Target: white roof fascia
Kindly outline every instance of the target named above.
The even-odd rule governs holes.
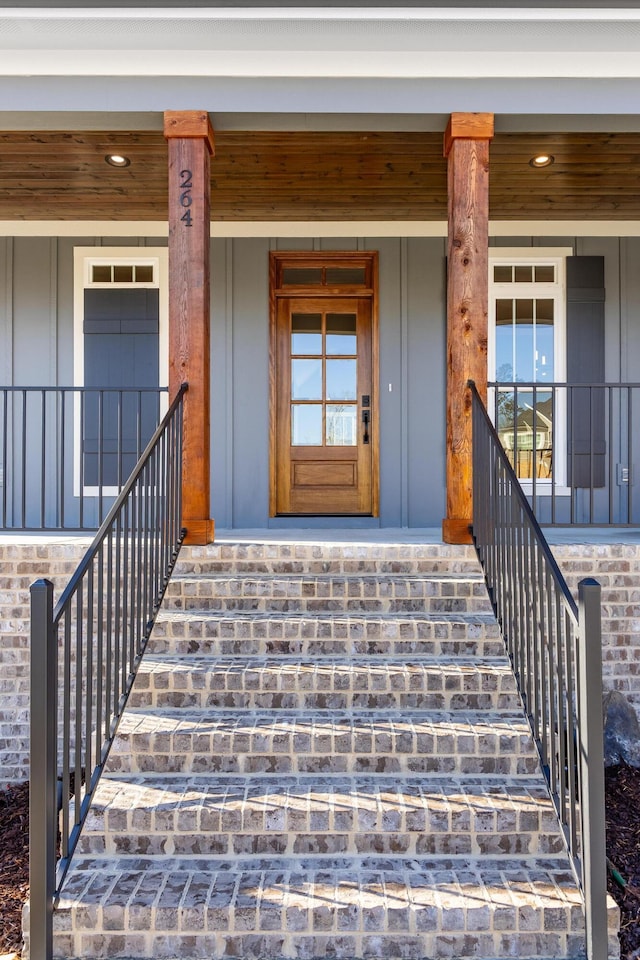
[[[10,8],[0,8],[0,77],[169,77],[254,78],[258,77],[427,79],[432,78],[589,78],[612,79],[640,77],[640,9],[616,8],[391,8],[141,8]]]

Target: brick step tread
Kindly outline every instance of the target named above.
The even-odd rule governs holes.
[[[237,596],[167,595],[164,600],[165,611],[174,609],[188,611],[225,613],[254,611],[264,613],[306,613],[318,612],[343,614],[352,613],[371,613],[403,615],[413,612],[424,614],[491,612],[490,602],[486,595],[471,596],[371,597],[259,596]]]
[[[309,611],[301,615],[280,611],[261,612],[241,611],[217,617],[210,617],[206,612],[190,611],[161,607],[157,616],[155,630],[162,629],[165,625],[186,624],[190,629],[200,629],[204,627],[232,635],[241,627],[278,635],[324,635],[330,628],[339,635],[375,633],[386,636],[433,636],[465,638],[469,630],[478,633],[484,631],[493,636],[499,636],[499,629],[492,610],[480,610],[456,612],[443,611],[437,614],[427,615],[422,611],[408,610],[401,615],[383,612],[339,613],[320,610]]]
[[[405,595],[411,590],[422,590],[428,587],[434,591],[439,588],[450,589],[460,586],[467,588],[478,587],[484,588],[484,578],[481,571],[451,572],[446,571],[430,574],[348,573],[321,573],[313,574],[306,571],[299,573],[267,573],[256,575],[235,573],[227,571],[223,573],[183,573],[175,572],[168,587],[173,592],[184,589],[188,586],[208,587],[213,591],[241,589],[245,591],[271,588],[304,589],[334,587],[344,587],[349,590],[362,590],[364,586],[378,588],[383,585],[406,591]]]
[[[219,560],[300,559],[304,560],[341,558],[348,559],[361,559],[378,558],[404,560],[408,558],[447,558],[477,562],[475,549],[469,545],[455,545],[438,542],[417,542],[409,543],[389,542],[388,538],[379,542],[363,540],[359,542],[357,531],[353,531],[350,540],[338,541],[332,533],[330,540],[323,539],[321,533],[314,539],[278,540],[279,539],[244,541],[229,539],[202,546],[183,546],[180,555],[181,560],[201,561],[214,559]]]
[[[267,774],[424,773],[515,775],[536,773],[539,765],[527,722],[521,713],[512,711],[458,711],[454,714],[414,710],[409,718],[402,712],[344,711],[199,711],[167,708],[162,711],[127,710],[122,718],[106,768],[111,772]]]
[[[480,568],[477,559],[442,557],[420,557],[390,558],[371,556],[366,558],[332,557],[303,558],[269,557],[252,559],[238,558],[221,560],[212,558],[206,559],[185,558],[181,555],[176,564],[175,575],[179,577],[186,575],[295,575],[437,575],[442,573],[479,575]]]
[[[577,957],[584,952],[582,907],[567,859],[495,861],[489,858],[467,858],[462,862],[446,858],[338,858],[311,860],[272,857],[262,860],[167,858],[161,863],[151,858],[118,858],[101,861],[77,856],[68,875],[54,919],[55,939],[54,955],[103,957],[132,956],[175,957],[183,955],[240,957],[381,957],[472,956],[491,959],[518,956]],[[136,930],[123,934],[128,917],[134,916]]]
[[[346,709],[350,708],[387,709],[517,709],[521,703],[508,659],[480,662],[458,658],[425,661],[361,656],[357,661],[333,659],[319,664],[315,659],[248,657],[163,656],[149,653],[143,658],[129,702],[130,706],[267,709]]]
[[[129,778],[104,778],[98,786],[78,847],[80,853],[120,855],[308,855],[465,855],[506,856],[513,854],[558,855],[565,849],[553,806],[542,778],[464,779],[431,783],[421,778],[358,777],[314,778],[269,778],[248,782],[243,778],[133,776]]]

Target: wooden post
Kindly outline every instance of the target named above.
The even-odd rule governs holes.
[[[183,524],[187,529],[186,544],[205,544],[214,541],[214,523],[210,516],[210,183],[210,158],[214,151],[213,131],[206,111],[167,111],[164,115],[164,135],[168,142],[169,208],[169,389],[172,400],[182,382],[189,382],[184,402],[183,475]]]
[[[480,395],[486,403],[487,380],[488,248],[488,200],[489,142],[493,136],[493,114],[453,113],[444,137],[444,153],[448,160],[448,274],[447,307],[447,435],[446,446],[447,515],[443,522],[443,541],[449,543],[471,543],[472,503],[472,463],[471,398],[467,383],[470,378],[475,382]]]

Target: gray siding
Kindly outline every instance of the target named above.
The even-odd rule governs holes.
[[[380,526],[440,526],[444,511],[445,385],[445,241],[441,239],[214,239],[212,243],[212,512],[219,528],[283,527],[288,521],[269,520],[268,411],[268,250],[376,249],[380,255],[380,341],[381,515]],[[69,385],[73,375],[73,246],[136,246],[129,238],[0,238],[0,381],[8,385]],[[514,237],[491,241],[494,246],[569,246],[577,255],[604,255],[606,276],[606,378],[640,382],[640,238],[533,238]],[[162,246],[164,241],[141,240],[139,245]]]

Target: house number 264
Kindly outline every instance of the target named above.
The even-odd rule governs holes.
[[[185,169],[180,171],[180,175],[179,192],[180,190],[179,201],[181,206],[186,209],[180,219],[188,227],[192,227],[192,214],[191,210],[192,198],[192,189],[193,185],[192,178],[192,170]]]

